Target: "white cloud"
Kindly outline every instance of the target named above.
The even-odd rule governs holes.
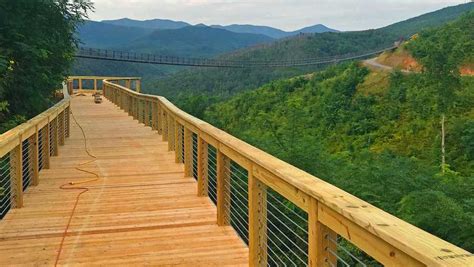
[[[319,23],[341,30],[356,30],[381,27],[395,22],[448,6],[469,2],[469,0],[332,0],[203,0],[95,0],[96,13],[91,14],[91,19],[97,20],[127,17],[137,19],[145,19],[160,18],[186,21],[193,24],[201,23],[210,24],[249,24],[266,25],[288,30],[292,30]]]

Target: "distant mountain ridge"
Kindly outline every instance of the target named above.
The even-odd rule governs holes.
[[[177,29],[189,26],[191,26],[191,24],[181,21],[176,21],[165,19],[159,19],[141,20],[137,20],[126,18],[114,20],[103,20],[99,22],[120,26],[135,27],[152,29],[156,30],[157,29]]]
[[[338,30],[332,29],[322,24],[318,24],[302,28],[302,29],[287,32],[273,27],[247,24],[233,24],[231,25],[211,25],[208,27],[223,29],[237,33],[249,33],[266,35],[274,39],[278,39],[295,35],[302,33],[313,33],[334,32],[338,32]],[[191,26],[191,24],[181,21],[176,21],[165,19],[137,20],[126,18],[114,20],[104,20],[100,22],[113,25],[131,27],[138,27],[157,30],[160,29],[178,29]],[[208,26],[201,23],[194,26]]]
[[[130,42],[127,46],[123,46],[126,50],[145,53],[155,53],[173,56],[204,57],[210,57],[239,49],[255,45],[270,42],[275,40],[265,35],[245,33],[237,33],[222,29],[213,28],[206,26],[199,25],[195,26],[189,26],[177,29],[156,30],[149,34]]]

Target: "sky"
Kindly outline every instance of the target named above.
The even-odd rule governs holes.
[[[289,31],[316,24],[323,24],[334,29],[346,31],[351,30],[361,30],[380,27],[449,6],[469,2],[468,0],[92,0],[95,4],[95,13],[90,14],[90,19],[94,20],[115,19],[126,17],[139,20],[159,18],[184,21],[193,24],[203,23],[207,25],[218,24],[222,25],[235,24],[249,24],[270,26]]]

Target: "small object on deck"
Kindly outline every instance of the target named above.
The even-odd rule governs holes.
[[[100,94],[96,93],[95,95],[94,93],[94,101],[97,105],[98,104],[102,103],[102,99]]]

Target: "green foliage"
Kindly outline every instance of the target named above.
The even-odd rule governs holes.
[[[224,102],[213,105],[205,113],[206,120],[238,137],[363,199],[395,215],[403,218],[441,237],[470,250],[474,249],[474,242],[468,229],[474,229],[472,213],[474,202],[469,198],[474,192],[472,149],[472,105],[474,98],[472,91],[473,77],[462,78],[460,86],[452,98],[453,106],[449,112],[457,119],[446,122],[450,135],[448,139],[453,148],[448,157],[451,163],[451,171],[442,176],[438,174],[438,121],[435,92],[424,74],[403,75],[399,73],[386,74],[389,81],[386,85],[370,84],[368,70],[353,63],[331,67],[311,77],[307,76],[273,82],[253,91],[244,92]],[[380,87],[372,93],[361,92],[359,88]],[[445,223],[451,225],[447,228],[436,222],[448,217]],[[431,205],[419,204],[432,201]]]
[[[0,98],[2,103],[0,107],[0,128],[2,132],[25,120],[43,111],[51,105],[53,100],[52,96],[55,89],[61,88],[61,83],[67,75],[75,49],[76,41],[74,35],[77,25],[91,7],[91,3],[87,1],[47,0],[9,0],[0,2],[0,53],[1,57],[0,64]]]
[[[273,43],[250,49],[246,49],[222,56],[226,58],[237,60],[269,60],[274,59],[283,60],[317,58],[321,58],[345,54],[357,54],[391,45],[401,37],[409,37],[425,28],[437,26],[455,19],[465,12],[474,9],[474,3],[468,3],[450,7],[378,29],[354,32],[345,32],[337,33],[329,32],[318,34],[307,34],[277,41]],[[240,92],[257,88],[271,81],[309,73],[319,70],[321,66],[302,68],[282,68],[272,69],[266,68],[244,69],[192,69],[183,71],[165,78],[159,77],[148,90],[151,93],[162,95],[176,101],[177,95],[181,93],[189,95],[196,94],[205,94],[228,98]]]

